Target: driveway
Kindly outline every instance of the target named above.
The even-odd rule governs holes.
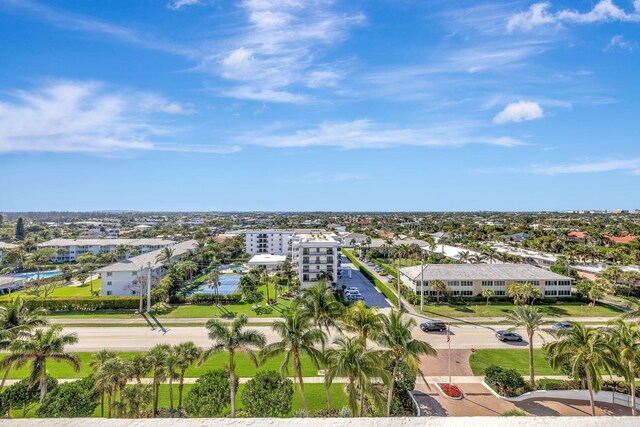
[[[378,291],[372,283],[351,263],[347,257],[342,256],[341,261],[341,270],[342,272],[338,280],[338,286],[344,285],[348,287],[357,287],[364,299],[365,304],[370,307],[391,308],[391,304],[387,300],[382,293]]]

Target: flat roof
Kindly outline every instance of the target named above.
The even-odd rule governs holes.
[[[23,278],[4,276],[0,276],[0,286],[10,285],[14,283],[19,283],[24,281],[24,279]]]
[[[13,249],[17,247],[18,247],[18,245],[9,243],[1,242],[0,243],[0,249]]]
[[[287,257],[283,255],[263,254],[259,254],[254,256],[249,260],[248,264],[259,264],[276,263],[280,263],[285,261]]]
[[[39,247],[58,246],[111,246],[113,245],[142,246],[171,245],[175,244],[175,241],[163,239],[153,238],[127,239],[71,239],[57,238],[59,239],[54,239],[38,244]]]
[[[153,268],[157,268],[165,263],[156,261],[156,257],[165,249],[163,248],[130,258],[126,260],[109,265],[96,270],[94,271],[100,273],[107,272],[134,271],[142,269],[146,269],[149,265]],[[174,256],[178,256],[196,248],[196,240],[188,240],[171,246]]]
[[[527,264],[426,264],[424,271],[424,280],[538,280],[572,280],[572,278],[551,272],[551,271]],[[421,266],[400,268],[401,273],[413,280],[420,280],[421,276]]]

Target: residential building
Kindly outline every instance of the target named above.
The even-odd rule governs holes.
[[[254,268],[265,268],[269,271],[277,271],[285,260],[287,259],[287,255],[258,254],[252,257],[248,262],[249,267]]]
[[[2,295],[10,293],[20,289],[24,284],[24,279],[15,277],[7,276],[0,276],[0,295]]]
[[[340,233],[340,239],[343,246],[351,247],[357,245],[365,244],[367,237],[365,234],[357,233]]]
[[[401,282],[418,295],[423,291],[433,295],[437,293],[430,288],[435,280],[443,281],[451,290],[453,296],[473,296],[480,295],[484,289],[492,289],[495,296],[507,296],[510,284],[515,283],[530,283],[538,288],[544,297],[554,297],[567,296],[571,295],[572,278],[557,274],[550,271],[530,265],[522,264],[426,264],[423,269],[419,266],[400,268]]]
[[[159,256],[164,248],[160,248],[101,268],[94,271],[101,275],[101,291],[103,296],[132,296],[139,295],[141,284],[145,284],[150,273],[152,286],[163,278],[167,272],[164,266],[165,262],[157,260],[158,254]],[[191,250],[195,249],[196,245],[196,240],[190,240],[172,245],[174,259],[178,259],[182,255]]]
[[[295,271],[297,271],[300,282],[302,288],[310,286],[316,282],[324,275],[328,276],[328,281],[333,281],[337,280],[339,250],[340,244],[336,235],[323,232],[312,232],[314,233],[294,234],[291,239],[291,250],[292,266]]]
[[[285,255],[289,254],[290,250],[290,242],[291,238],[295,233],[299,234],[324,232],[324,230],[316,229],[264,229],[260,230],[253,229],[245,231],[245,251],[253,256],[260,254]]]
[[[517,233],[508,235],[504,235],[500,236],[502,239],[516,243],[519,243],[526,240],[533,240],[533,236],[532,238],[528,233],[520,232],[521,233]]]
[[[0,264],[2,264],[4,259],[4,253],[10,250],[18,247],[18,245],[2,242],[0,242]]]
[[[48,248],[56,250],[56,254],[51,258],[52,262],[74,262],[80,255],[89,254],[97,255],[101,253],[111,253],[116,252],[117,248],[122,245],[131,250],[135,248],[138,254],[142,254],[157,250],[166,247],[174,245],[176,242],[171,240],[147,238],[137,239],[67,239],[59,238],[38,244],[38,248]],[[122,258],[128,258],[131,253],[125,253]],[[64,252],[60,251],[62,248]]]

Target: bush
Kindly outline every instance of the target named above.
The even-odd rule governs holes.
[[[230,395],[229,372],[225,370],[215,370],[206,373],[199,378],[192,387],[186,397],[185,402],[185,410],[189,416],[200,418],[210,418],[220,416],[230,403]]]
[[[573,390],[582,388],[580,381],[570,380],[558,380],[548,379],[540,379],[536,381],[536,390]]]
[[[262,371],[257,373],[255,377],[247,382],[242,392],[241,400],[244,405],[244,410],[249,413],[252,417],[281,417],[286,415],[291,411],[293,394],[293,384],[291,380],[283,377],[278,373],[274,371]]]
[[[38,308],[43,308],[52,311],[83,311],[106,310],[129,309],[134,310],[139,308],[139,297],[118,297],[112,296],[90,297],[84,297],[76,296],[74,297],[49,297],[46,299],[25,299],[26,306],[31,309]],[[0,305],[6,306],[12,302],[3,300]]]
[[[40,392],[38,387],[38,383],[30,386],[28,377],[8,387],[5,387],[0,395],[0,407],[3,415],[12,410],[21,410],[24,418],[34,404],[39,402]],[[57,385],[57,380],[50,376],[47,376],[47,389],[49,393],[54,391]]]
[[[452,384],[444,383],[439,384],[439,385],[444,394],[450,397],[454,398],[458,398],[462,396],[462,392],[458,386]]]
[[[226,295],[219,295],[203,293],[195,293],[185,301],[190,302],[193,304],[211,304],[219,301],[224,304],[230,304],[239,303],[241,299],[241,294],[237,293]]]
[[[526,414],[524,411],[517,409],[512,409],[499,414],[502,416],[526,416]]]
[[[526,392],[530,391],[530,387],[521,375],[514,369],[505,369],[496,365],[491,365],[485,369],[485,382],[499,394],[503,396],[510,397],[518,396]]]
[[[629,382],[619,381],[613,381],[609,380],[604,382],[602,386],[602,390],[607,391],[611,391],[629,395],[631,394],[631,388]],[[636,387],[636,396],[640,398],[640,387]]]
[[[100,394],[94,387],[94,381],[92,377],[87,377],[77,381],[62,384],[48,392],[43,402],[38,411],[38,416],[45,418],[59,418],[90,417],[98,406]]]

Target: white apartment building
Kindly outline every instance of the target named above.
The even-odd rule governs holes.
[[[291,237],[295,234],[320,233],[325,230],[313,229],[263,229],[261,230],[251,229],[245,231],[245,251],[252,256],[260,254],[287,255],[290,253],[290,243]]]
[[[247,263],[250,268],[264,268],[270,271],[277,271],[288,257],[284,255],[259,254],[252,257]]]
[[[442,281],[452,290],[452,295],[469,296],[481,295],[484,289],[492,289],[495,296],[508,296],[508,287],[513,283],[529,283],[537,287],[545,297],[571,296],[572,278],[557,274],[545,269],[525,264],[426,264],[423,269],[419,266],[400,268],[401,282],[418,295],[423,291],[435,296],[437,292],[431,289],[431,283],[437,280]]]
[[[90,253],[96,255],[103,253],[114,253],[119,246],[123,245],[129,249],[135,248],[138,254],[143,254],[170,246],[175,245],[176,242],[171,240],[149,238],[135,239],[67,239],[59,238],[38,244],[38,248],[48,248],[56,250],[56,254],[51,258],[52,262],[74,262],[79,256]],[[65,253],[57,253],[61,249],[65,249]],[[127,253],[123,258],[127,258],[131,255]]]
[[[95,272],[100,274],[102,282],[101,291],[103,296],[135,296],[140,294],[141,283],[146,284],[147,278],[150,270],[151,276],[151,282],[152,286],[160,281],[165,275],[164,262],[158,262],[156,258],[162,252],[162,248],[121,261],[95,270]],[[196,245],[196,240],[191,240],[175,244],[171,247],[174,252],[174,257],[177,258],[189,251],[195,249]]]
[[[4,253],[10,250],[18,247],[18,245],[2,242],[0,242],[0,264],[3,262],[4,258]]]
[[[291,256],[293,269],[297,271],[299,280],[302,288],[310,286],[319,280],[324,273],[330,277],[326,280],[330,282],[337,280],[338,266],[338,256],[340,243],[336,235],[323,232],[316,232],[314,233],[294,234],[291,239]]]

